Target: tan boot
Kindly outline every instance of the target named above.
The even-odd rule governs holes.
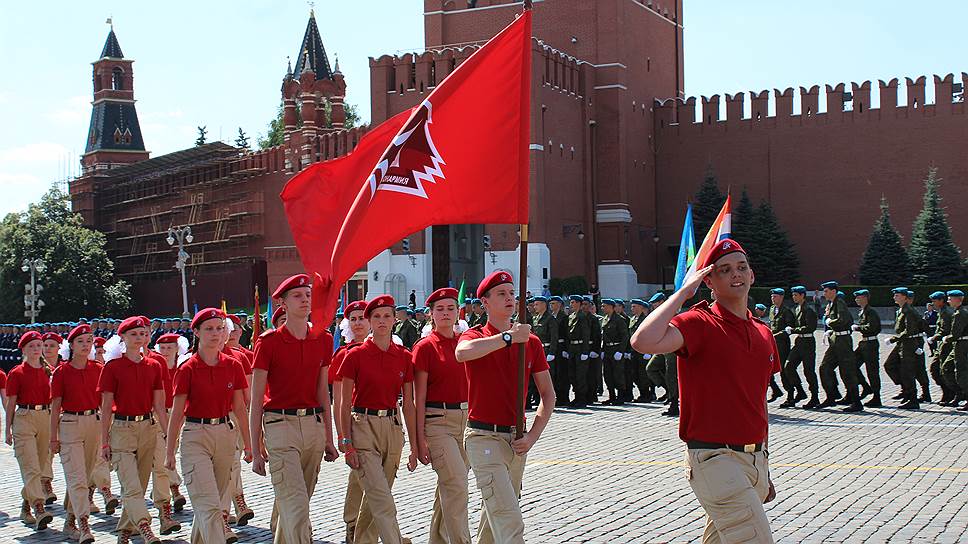
[[[234,497],[234,502],[237,519],[236,525],[241,526],[247,525],[248,521],[254,518],[254,512],[247,505],[243,494],[240,494]]]
[[[171,505],[169,501],[160,502],[158,509],[159,513],[160,531],[162,535],[167,535],[180,530],[181,528],[180,524],[172,518],[172,512]]]
[[[131,531],[127,530],[123,530],[119,532],[117,544],[130,544]]]
[[[66,517],[62,531],[69,540],[77,540],[79,535],[78,527],[77,527],[74,514],[69,513]]]
[[[20,516],[23,522],[28,525],[36,525],[36,519],[31,511],[31,507],[27,500],[23,500],[21,509]]]
[[[120,503],[118,499],[112,493],[110,487],[101,487],[100,492],[105,504],[105,513],[108,515],[113,515],[115,511],[118,507]]]
[[[53,504],[57,499],[57,497],[53,490],[52,483],[50,479],[41,479],[42,489],[46,496],[45,503],[47,505]]]
[[[234,544],[238,542],[238,537],[230,528],[228,522],[229,517],[227,512],[223,512],[223,528],[226,544]]]
[[[82,517],[78,519],[78,525],[79,535],[77,540],[79,544],[92,544],[95,540],[90,529],[88,517]]]
[[[40,500],[34,504],[35,527],[38,532],[46,529],[48,524],[53,520],[53,516],[45,510],[44,501]]]
[[[90,486],[88,495],[89,505],[89,511],[92,513],[100,513],[99,507],[95,504],[94,499],[95,486]]]
[[[139,532],[145,544],[160,544],[161,540],[153,533],[150,523],[150,519],[143,519],[138,524]]]
[[[172,498],[172,503],[173,511],[177,513],[181,512],[186,504],[187,500],[180,492],[178,485],[171,485],[170,487]]]

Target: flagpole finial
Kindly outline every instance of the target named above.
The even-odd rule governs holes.
[[[106,20],[105,23],[109,25],[111,30],[113,31],[113,16],[109,16]]]

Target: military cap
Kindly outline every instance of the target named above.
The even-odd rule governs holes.
[[[630,303],[634,305],[639,305],[648,308],[649,304],[644,300],[639,298],[634,298],[630,300]]]
[[[615,305],[620,306],[624,306],[625,304],[624,300],[619,298],[612,299],[614,300]]]
[[[152,318],[151,321],[153,323],[161,323],[162,321],[161,319],[157,318]]]
[[[767,309],[765,305],[760,303],[759,303],[755,305],[755,309],[762,311],[766,311]]]
[[[935,291],[929,295],[929,298],[933,300],[944,300],[946,296],[946,293],[942,291]]]
[[[839,290],[837,292],[837,297],[842,298],[844,298],[845,297],[845,293],[843,291]]]
[[[551,301],[556,301],[560,303],[564,303],[564,299],[561,296],[555,295],[548,298],[549,303]]]
[[[432,307],[435,302],[446,299],[452,299],[456,302],[458,299],[459,294],[457,290],[451,287],[445,287],[436,290],[426,299],[425,303],[427,307]]]
[[[541,295],[537,296],[532,297],[533,302],[540,302],[547,303],[549,302],[549,298]],[[557,298],[552,296],[552,299]],[[560,300],[560,297],[556,297]]]
[[[476,298],[472,299],[472,304],[480,304],[482,303],[480,298]]]
[[[392,296],[388,295],[381,295],[368,302],[364,310],[364,317],[369,319],[373,311],[379,308],[388,307],[399,309],[407,309],[406,305],[402,307],[394,305],[396,304]]]
[[[473,300],[472,298],[465,298],[463,302],[465,304],[471,304]]]
[[[482,280],[477,289],[476,293],[479,298],[483,296],[494,287],[504,284],[513,284],[513,279],[510,273],[502,270],[496,270]]]
[[[286,315],[286,310],[285,306],[280,306],[275,309],[272,315],[270,320],[270,324],[274,327],[277,320]]]
[[[615,301],[613,299],[609,298],[605,298],[601,300],[601,304],[604,305],[608,305],[613,306],[615,305]]]
[[[590,303],[594,301],[593,297],[590,295],[584,295],[582,298],[584,302],[588,302]]]
[[[241,327],[242,323],[242,318],[239,316],[235,314],[226,314],[226,318],[232,321],[235,326],[237,327]]]
[[[580,302],[579,303],[584,301],[584,298],[580,295],[570,295],[569,297],[569,301],[578,302]]]
[[[955,290],[950,290],[947,292],[947,296],[950,297],[964,297],[964,293],[963,291],[958,289],[953,289]]]
[[[156,344],[177,343],[179,338],[181,338],[181,336],[177,334],[173,333],[167,333],[162,335],[157,339]]]
[[[272,298],[279,298],[285,295],[286,292],[292,289],[300,287],[310,287],[310,279],[308,275],[304,274],[298,274],[288,278],[281,283],[272,294]]]
[[[908,289],[907,292],[907,296],[910,298],[914,298],[915,296],[915,291],[910,289]]]
[[[58,344],[62,343],[64,339],[58,333],[49,332],[42,335],[42,341],[53,340]]]
[[[655,303],[664,301],[666,299],[666,295],[663,292],[659,291],[661,292],[657,292],[650,297],[649,301],[648,301],[650,305]]]
[[[36,331],[29,331],[20,336],[18,343],[18,349],[23,349],[28,343],[33,341],[38,340],[42,341],[42,335]]]
[[[828,281],[821,284],[821,288],[826,289],[837,290],[839,286],[838,282],[834,281]]]
[[[807,291],[806,287],[799,285],[797,286],[791,287],[790,292],[791,290],[791,293],[801,294],[806,295]]]
[[[892,293],[895,294],[902,294],[906,296],[907,296],[908,292],[909,291],[907,287],[897,287],[892,289]]]
[[[226,317],[225,313],[221,310],[216,308],[206,308],[196,313],[191,321],[190,326],[193,329],[197,329],[205,322],[212,319],[219,319],[224,320]]]
[[[409,309],[409,307],[406,311],[407,315],[412,318],[413,317],[415,316],[415,312],[413,309]]]
[[[102,337],[95,337],[94,340],[94,346],[97,347],[103,347],[106,342],[106,339]]]
[[[785,289],[781,288],[774,288],[770,291],[772,295],[785,295]]]
[[[704,261],[703,260],[702,269],[716,262],[722,257],[732,253],[741,253],[746,254],[746,252],[738,242],[730,238],[726,238],[716,243],[712,248]]]
[[[343,311],[343,318],[349,318],[350,314],[355,311],[365,311],[366,305],[366,301],[355,301],[346,305]]]
[[[405,305],[396,305],[394,309],[396,310],[394,311],[405,311],[409,310],[409,306]]]
[[[123,334],[135,328],[144,327],[148,327],[149,323],[147,319],[142,316],[134,316],[127,318],[121,322],[118,328],[118,334]]]
[[[855,291],[854,290],[853,294],[855,297],[862,296],[869,297],[871,292],[867,289],[860,289]]]
[[[69,343],[78,336],[85,334],[91,334],[92,330],[90,326],[86,324],[82,324],[73,328],[68,335],[67,339]]]

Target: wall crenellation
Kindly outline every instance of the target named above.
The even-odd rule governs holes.
[[[747,110],[746,93],[724,94],[724,100],[718,95],[696,97],[656,100],[654,106],[656,127],[661,130],[673,126],[706,125],[769,121],[768,126],[775,126],[785,120],[791,123],[816,117],[835,122],[858,119],[865,114],[878,119],[909,116],[919,111],[924,115],[963,114],[967,112],[965,105],[965,89],[968,85],[968,73],[962,72],[957,82],[954,74],[933,77],[934,99],[931,103],[926,98],[927,77],[905,78],[905,101],[901,104],[899,94],[900,82],[897,77],[888,81],[878,80],[879,106],[875,108],[872,102],[872,81],[849,83],[827,84],[823,86],[799,87],[799,113],[795,109],[795,92],[793,88],[766,90],[749,92],[750,103]],[[697,121],[696,114],[697,101],[701,107],[701,116]],[[721,118],[721,103],[725,103],[725,118]],[[825,108],[820,108],[821,98]]]

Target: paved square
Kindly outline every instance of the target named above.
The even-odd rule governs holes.
[[[766,509],[778,542],[968,542],[968,438],[968,414],[930,404],[924,410],[912,413],[891,408],[870,410],[861,414],[844,414],[837,410],[812,411],[778,408],[771,406],[771,463],[779,498]],[[684,478],[684,447],[677,437],[676,421],[662,416],[660,404],[557,411],[546,433],[529,456],[522,501],[529,543],[611,543],[696,542],[703,531],[703,513]],[[55,462],[55,487],[60,501],[52,507],[56,518],[50,529],[38,535],[18,521],[20,477],[10,447],[0,449],[0,484],[7,490],[0,502],[0,528],[3,542],[65,542],[62,532],[64,486],[58,458]],[[403,468],[394,487],[402,531],[416,542],[426,542],[435,477],[430,467],[421,467],[412,475]],[[343,542],[342,501],[348,469],[341,460],[323,466],[312,505],[315,537],[320,542]],[[257,513],[254,525],[238,529],[242,542],[271,542],[267,523],[271,509],[271,488],[268,482],[244,469],[247,498]],[[113,542],[115,520],[98,513],[94,521],[98,542]],[[187,542],[191,517],[188,507],[179,517],[185,528],[165,541]],[[471,483],[472,533],[477,527],[479,496]],[[882,374],[885,403],[899,390]],[[881,348],[882,360],[889,351],[886,342]],[[937,401],[941,391],[934,387],[931,393]]]

